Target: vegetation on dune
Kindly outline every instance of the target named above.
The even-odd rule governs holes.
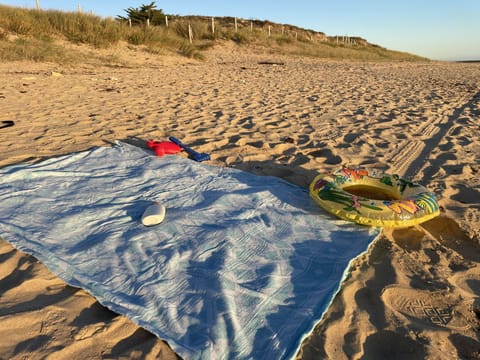
[[[150,4],[146,5],[142,5],[138,8],[130,7],[125,10],[126,16],[117,15],[117,19],[122,21],[126,21],[133,24],[140,25],[144,24],[157,25],[163,25],[165,22],[165,15],[161,9],[156,8],[155,2],[151,2]]]
[[[101,17],[80,12],[67,12],[48,10],[27,9],[0,5],[0,59],[5,61],[20,60],[47,61],[59,63],[68,63],[85,60],[87,56],[84,52],[60,44],[70,43],[87,45],[94,49],[110,49],[121,42],[125,42],[134,47],[139,47],[153,54],[165,54],[174,53],[193,58],[202,59],[206,50],[220,41],[233,41],[241,47],[260,47],[273,53],[316,57],[323,58],[373,60],[426,60],[415,55],[388,50],[372,44],[361,38],[337,37],[328,37],[323,33],[304,29],[290,25],[275,24],[268,21],[238,19],[230,17],[213,18],[198,16],[184,16],[166,15],[152,3],[138,7],[125,9],[125,16],[119,16],[115,19]],[[98,55],[95,61],[106,62],[111,61]]]

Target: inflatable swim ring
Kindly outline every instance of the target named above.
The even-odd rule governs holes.
[[[329,212],[343,219],[353,221],[360,224],[381,227],[406,227],[416,225],[436,217],[439,213],[439,208],[434,195],[422,186],[404,179],[396,175],[390,175],[372,170],[345,168],[341,168],[329,174],[318,175],[310,185],[310,194],[319,205]]]

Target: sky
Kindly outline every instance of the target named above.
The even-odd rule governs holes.
[[[359,36],[374,44],[393,50],[404,51],[436,60],[480,60],[480,0],[293,0],[242,0],[229,2],[225,0],[161,0],[154,3],[167,14],[180,15],[228,16],[248,19],[269,20],[276,23],[287,24],[322,32],[329,36],[338,35]],[[107,1],[79,0],[38,0],[41,8],[69,11],[77,11],[79,4],[84,12],[91,12],[102,17],[125,16],[125,9],[132,7],[137,8],[144,4],[150,4],[151,0],[137,1],[129,0]],[[35,8],[37,0],[0,0],[0,4],[31,8]]]

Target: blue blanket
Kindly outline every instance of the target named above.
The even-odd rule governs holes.
[[[120,143],[110,148],[104,147],[47,160],[36,164],[21,164],[0,169],[0,235],[17,248],[36,257],[68,284],[87,290],[103,305],[133,321],[169,343],[178,354],[188,359],[270,359],[291,358],[326,310],[338,289],[352,259],[365,251],[379,231],[336,220],[319,208],[309,196],[307,190],[274,177],[263,177],[233,169],[209,166],[175,155],[155,157],[146,150]],[[167,209],[165,221],[153,227],[144,227],[140,221],[143,211],[154,201],[160,201]]]

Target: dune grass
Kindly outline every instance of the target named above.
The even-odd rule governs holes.
[[[144,25],[130,26],[127,22],[78,12],[66,12],[51,10],[37,10],[0,5],[0,60],[7,61],[21,60],[48,61],[60,63],[84,62],[87,55],[76,49],[64,45],[65,43],[84,44],[93,49],[111,49],[123,41],[132,46],[140,46],[153,54],[161,55],[171,53],[198,59],[204,58],[204,52],[219,41],[232,41],[243,47],[261,47],[274,53],[338,59],[383,60],[426,60],[414,55],[388,50],[369,44],[355,45],[339,44],[315,35],[322,34],[288,25],[273,24],[267,21],[255,21],[239,20],[235,29],[234,18],[220,18],[215,20],[215,31],[212,31],[211,18],[196,16],[184,17],[170,16],[169,26],[148,26]],[[97,56],[97,61],[108,63],[108,59]]]

